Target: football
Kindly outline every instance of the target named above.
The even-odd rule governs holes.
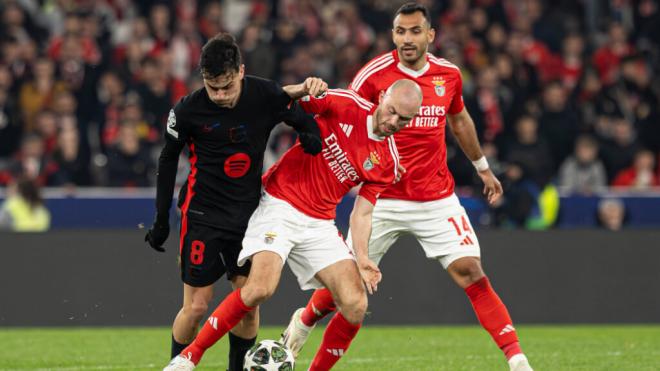
[[[295,361],[292,352],[282,343],[272,340],[263,340],[255,344],[245,355],[243,371],[289,371],[293,370]]]

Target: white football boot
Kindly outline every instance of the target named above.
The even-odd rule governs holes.
[[[162,371],[190,371],[194,370],[196,366],[190,359],[190,355],[187,357],[180,354],[173,358],[167,366]]]
[[[295,311],[291,318],[289,325],[282,334],[280,341],[290,349],[296,359],[311,332],[314,328],[316,324],[310,327],[304,324],[301,319],[302,314],[305,308],[300,308]]]
[[[508,362],[510,367],[510,371],[533,371],[528,361],[528,360],[524,354],[520,353],[515,355],[510,358]]]

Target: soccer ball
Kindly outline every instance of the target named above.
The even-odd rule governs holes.
[[[243,371],[293,371],[295,361],[292,352],[282,343],[272,340],[263,340],[255,344],[245,355]]]

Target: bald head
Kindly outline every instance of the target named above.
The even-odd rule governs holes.
[[[420,87],[414,81],[407,79],[401,79],[394,82],[386,91],[386,95],[390,95],[401,104],[408,105],[411,107],[415,107],[414,112],[418,112],[423,100],[423,95]]]
[[[374,131],[380,135],[391,135],[405,127],[414,117],[419,111],[423,97],[421,89],[414,81],[406,79],[400,79],[395,82],[382,94],[377,112],[375,116],[374,127]]]

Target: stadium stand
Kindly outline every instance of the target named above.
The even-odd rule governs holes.
[[[162,143],[162,133],[170,107],[187,93],[202,86],[196,66],[202,44],[219,31],[233,32],[241,44],[247,72],[289,84],[311,75],[323,77],[332,87],[345,87],[364,62],[391,49],[391,13],[401,3],[393,1],[324,1],[321,9],[313,2],[281,1],[169,1],[70,0],[64,1],[6,0],[0,6],[0,184],[2,188],[25,175],[48,189],[46,206],[52,207],[67,199],[85,199],[89,193],[102,194],[105,188],[89,191],[87,187],[116,187],[109,195],[134,194],[154,185],[155,159]],[[479,137],[492,165],[505,186],[505,201],[489,210],[480,198],[480,185],[470,162],[451,139],[448,145],[448,161],[462,195],[481,225],[538,229],[598,225],[598,203],[604,198],[623,199],[625,226],[660,226],[648,209],[648,202],[657,202],[660,173],[660,8],[656,0],[603,2],[478,0],[470,1],[427,1],[438,33],[432,51],[459,66],[464,74],[464,100],[476,123]],[[293,133],[283,128],[272,137],[265,165],[272,164],[293,142]],[[55,208],[53,227],[66,227]],[[48,199],[53,193],[68,197]]]

